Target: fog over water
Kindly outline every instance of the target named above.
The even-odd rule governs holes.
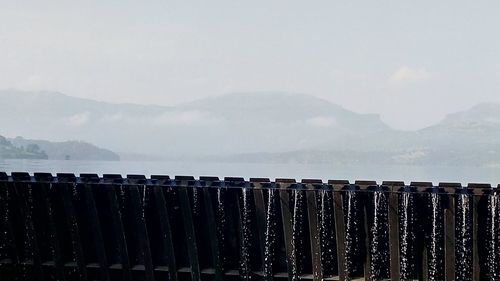
[[[385,180],[399,180],[404,181],[408,184],[412,181],[430,181],[436,184],[440,182],[458,182],[463,184],[472,183],[490,183],[495,185],[500,183],[500,176],[497,169],[480,167],[420,166],[361,165],[354,165],[300,164],[296,163],[280,164],[232,163],[210,162],[184,161],[123,161],[116,162],[100,161],[74,161],[52,160],[0,160],[0,171],[13,172],[19,171],[36,172],[62,173],[66,172],[79,174],[84,173],[111,174],[120,174],[124,176],[128,174],[159,175],[168,175],[172,177],[176,175],[211,176],[217,176],[221,178],[229,176],[243,177],[247,180],[252,177],[267,177],[271,179],[282,178],[292,178],[298,180],[308,178],[321,179],[325,181],[331,179],[346,179],[352,182],[356,180],[375,180],[379,183]]]
[[[313,4],[301,1],[254,1],[241,3],[225,0],[209,2],[162,1],[154,0],[147,3],[90,0],[80,4],[55,0],[51,1],[3,1],[0,13],[0,89],[42,90],[59,91],[74,96],[112,102],[124,102],[142,104],[173,105],[202,98],[237,92],[281,91],[307,94],[322,98],[358,113],[379,113],[385,122],[397,129],[418,129],[437,123],[449,113],[466,109],[479,102],[500,102],[498,78],[500,74],[500,40],[496,35],[500,20],[497,15],[500,3],[493,1],[468,2],[464,1],[419,1],[415,3],[388,1],[383,5],[368,2],[352,3],[320,1]]]
[[[92,172],[239,175],[243,176],[396,179],[411,180],[500,182],[494,175],[500,160],[500,39],[495,35],[500,22],[497,2],[434,1],[371,3],[344,3],[320,1],[313,4],[299,1],[255,1],[240,3],[225,0],[209,2],[153,1],[146,3],[88,1],[82,4],[54,1],[3,2],[0,16],[0,137],[0,170],[30,170]],[[49,161],[6,160],[11,158],[45,158]],[[121,162],[92,162],[96,160],[116,160],[120,158]]]

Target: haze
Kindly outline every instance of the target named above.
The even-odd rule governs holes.
[[[57,91],[78,97],[110,102],[173,105],[202,98],[236,92],[276,91],[302,93],[322,98],[358,113],[379,113],[384,122],[395,129],[414,130],[436,124],[448,113],[466,109],[480,102],[500,102],[499,88],[500,64],[500,38],[496,35],[499,24],[499,2],[461,1],[385,1],[381,2],[299,1],[149,1],[145,2],[125,1],[1,1],[0,20],[0,89],[39,90]]]

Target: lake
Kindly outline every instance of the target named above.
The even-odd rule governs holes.
[[[125,175],[130,174],[143,174],[148,176],[154,174],[161,174],[173,176],[178,175],[209,176],[238,176],[247,179],[251,177],[286,178],[300,179],[305,178],[316,178],[326,180],[330,179],[365,180],[375,180],[379,182],[383,180],[402,180],[408,183],[412,181],[431,181],[436,184],[440,182],[460,182],[464,184],[471,182],[482,182],[496,184],[500,183],[500,168],[488,167],[444,166],[376,165],[345,165],[288,163],[284,164],[254,163],[234,163],[182,161],[102,161],[22,160],[0,159],[0,170],[8,173],[23,171],[28,172],[73,173],[77,174],[84,173],[92,173],[103,174],[112,173]]]

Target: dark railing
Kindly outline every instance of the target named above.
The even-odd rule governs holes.
[[[101,178],[93,174],[56,174],[0,173],[0,280],[212,280],[489,280],[500,280],[500,197],[496,189],[486,184],[470,184],[466,187],[446,182],[434,187],[431,183],[417,182],[406,185],[402,182],[387,182],[357,181],[352,184],[347,181],[296,180],[286,179],[251,179],[202,177],[196,181],[193,177],[179,177],[130,175],[123,179],[120,175],[105,175]]]

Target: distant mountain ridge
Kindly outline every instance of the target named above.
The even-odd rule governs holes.
[[[2,125],[4,134],[30,138],[54,140],[81,139],[103,147],[109,147],[116,151],[161,155],[168,157],[228,154],[244,152],[277,151],[290,151],[323,145],[347,137],[390,130],[376,115],[355,113],[315,97],[282,93],[250,94],[237,94],[205,99],[172,107],[122,104],[113,104],[71,97],[56,93],[44,92],[40,93],[9,91],[0,91],[0,120],[4,121]]]
[[[83,160],[106,161],[120,161],[120,156],[110,150],[100,148],[92,144],[81,141],[52,142],[44,140],[39,140],[25,139],[21,137],[17,137],[10,140],[10,142],[19,147],[26,147],[30,145],[37,145],[40,149],[46,153],[48,159],[55,160]]]
[[[13,144],[9,140],[2,136],[0,136],[0,159],[48,159],[48,155],[36,145],[32,144],[28,144],[27,146],[17,146]]]
[[[275,92],[233,94],[203,99],[174,106],[114,104],[70,97],[59,93],[39,92],[0,91],[0,117],[4,134],[13,136],[20,135],[28,138],[55,140],[79,139],[131,155],[145,154],[157,159],[215,159],[227,161],[303,161],[311,162],[332,161],[408,164],[443,163],[447,164],[467,162],[476,165],[495,165],[500,163],[500,105],[487,103],[477,105],[468,110],[448,115],[442,122],[424,129],[413,131],[400,131],[389,128],[376,114],[358,114],[321,99],[305,95]]]

